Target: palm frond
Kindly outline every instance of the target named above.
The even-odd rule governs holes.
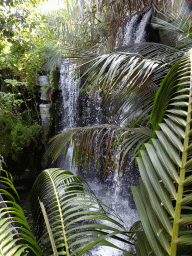
[[[55,169],[49,169],[44,171],[40,174],[35,182],[31,192],[31,207],[34,221],[34,225],[37,237],[45,255],[52,255],[52,249],[48,237],[47,229],[44,223],[39,200],[43,203],[49,223],[51,229],[58,255],[81,255],[87,251],[95,245],[109,246],[121,249],[112,242],[107,240],[110,236],[112,239],[127,243],[132,244],[128,239],[129,237],[129,233],[125,231],[119,217],[108,207],[98,200],[85,181],[81,178],[76,176],[70,172],[57,168]],[[127,255],[133,255],[127,252]],[[120,234],[125,236],[117,236]]]
[[[162,14],[164,13],[159,13],[159,15],[164,16],[164,19],[161,19],[157,17],[154,17],[152,21],[153,26],[162,30],[180,34],[187,35],[189,32],[189,23],[191,18],[191,14],[186,17],[181,13],[174,13],[173,11]]]
[[[12,176],[8,172],[1,170],[1,177],[0,182],[7,188],[11,189],[14,194],[14,196],[6,190],[1,188],[0,191],[1,194],[0,199],[0,255],[4,256],[5,255],[18,255],[16,256],[25,255],[37,255],[39,256],[43,254],[34,237],[31,231],[28,223],[24,215],[24,212],[16,201],[16,199],[18,196],[17,192],[14,187],[12,181]]]
[[[139,256],[148,255],[155,256],[155,255],[152,251],[149,244],[148,240],[144,232],[142,231],[138,231],[137,233],[136,231],[137,239],[137,240],[135,244],[136,251],[136,255]],[[142,246],[139,245],[143,244],[142,245]]]
[[[97,169],[99,162],[105,158],[104,174],[108,168],[116,169],[117,165],[120,173],[120,169],[125,172],[128,154],[133,150],[133,159],[137,156],[140,146],[143,142],[147,142],[150,138],[151,134],[151,130],[145,127],[134,128],[125,127],[121,127],[117,125],[109,124],[103,124],[99,125],[90,127],[81,127],[71,128],[57,135],[52,139],[48,152],[55,161],[63,150],[65,156],[66,154],[70,143],[73,142],[74,147],[73,152],[73,158],[76,165],[85,167],[85,164],[88,168],[91,158],[93,155],[96,165]]]
[[[115,50],[119,52],[129,52],[142,55],[143,57],[151,59],[155,59],[166,63],[172,65],[176,63],[183,55],[185,53],[185,49],[178,49],[175,47],[169,46],[164,44],[151,42],[142,42],[144,43],[135,44],[133,45],[120,47],[116,49]],[[168,68],[170,67],[172,66],[168,66]]]
[[[157,72],[164,67],[165,68],[166,64],[160,61],[152,59],[147,59],[138,54],[130,53],[114,53],[110,54],[105,54],[93,60],[89,63],[90,67],[83,75],[85,78],[85,84],[84,89],[93,95],[97,92],[102,92],[104,96],[112,94],[114,97],[120,94],[124,96],[122,100],[129,95],[127,101],[131,99],[149,85],[152,81],[154,77],[156,72]]]
[[[156,28],[157,28],[163,31],[166,37],[169,33],[169,38],[168,43],[176,48],[180,51],[185,51],[185,52],[191,49],[192,45],[192,38],[190,33],[191,23],[191,14],[189,14],[186,18],[185,12],[183,12],[181,8],[179,13],[174,13],[174,11],[168,11],[164,13],[160,12],[157,12],[157,14],[152,20],[152,25]],[[172,36],[172,40],[170,34],[170,32]]]
[[[192,181],[191,168],[191,118],[192,66],[192,50],[190,50],[174,65],[162,83],[160,87],[155,100],[151,118],[153,127],[156,131],[149,143],[144,144],[139,156],[137,159],[141,176],[140,189],[133,187],[132,189],[134,197],[140,216],[144,232],[149,242],[148,254],[151,250],[154,255],[169,255],[173,256],[180,255],[191,255],[192,251],[191,242],[192,242],[191,233],[191,226],[192,221],[191,216],[192,209],[191,204],[191,192],[190,185]]]
[[[90,93],[93,97],[99,91],[106,108],[110,109],[112,115],[120,115],[125,113],[124,117],[129,120],[134,110],[136,117],[138,112],[146,112],[146,114],[150,113],[151,108],[155,93],[161,82],[173,64],[183,56],[184,50],[179,50],[175,48],[156,43],[142,43],[131,46],[124,47],[116,49],[123,52],[116,52],[100,56],[82,65],[82,70],[85,66],[86,72],[82,75],[85,79],[83,90]],[[139,103],[144,102],[144,106]],[[124,110],[129,109],[127,112]]]

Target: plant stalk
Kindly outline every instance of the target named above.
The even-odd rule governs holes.
[[[192,92],[192,68],[191,66],[190,91],[189,102],[187,120],[187,124],[185,130],[184,148],[182,156],[182,164],[180,170],[180,176],[178,188],[178,192],[177,194],[175,212],[173,226],[172,238],[171,243],[171,247],[170,256],[176,256],[177,252],[177,241],[179,230],[179,222],[181,214],[181,201],[183,198],[183,186],[185,178],[187,158],[189,141],[189,135],[188,135],[190,131],[191,113],[192,107],[191,108],[192,96],[191,98]]]
[[[59,253],[58,255],[57,249],[54,238],[51,227],[49,221],[46,211],[45,207],[44,206],[43,202],[40,201],[40,198],[39,201],[41,209],[45,222],[49,236],[53,251],[54,256],[59,256]]]

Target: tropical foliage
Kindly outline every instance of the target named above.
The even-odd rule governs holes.
[[[27,93],[20,87],[23,87],[23,83],[16,80],[9,80],[9,84],[15,82],[15,86],[12,86],[12,91],[8,86],[8,90],[6,93],[1,91],[0,94],[0,128],[1,132],[0,137],[0,153],[4,158],[5,162],[7,165],[7,169],[11,168],[12,164],[20,163],[20,168],[29,168],[29,167],[34,159],[29,160],[29,162],[23,160],[23,156],[27,157],[27,154],[30,154],[30,151],[37,152],[41,152],[43,145],[42,128],[39,122],[39,114],[36,105],[35,109],[32,105],[31,107],[32,100],[29,98]]]
[[[159,28],[174,33],[177,42],[168,41],[168,45],[156,43],[142,43],[120,48],[116,52],[99,56],[83,65],[85,82],[81,93],[89,93],[91,97],[100,94],[102,103],[101,105],[105,107],[108,119],[107,123],[91,127],[85,127],[73,128],[62,133],[53,138],[50,151],[55,161],[62,149],[67,150],[71,138],[74,143],[74,160],[80,164],[83,158],[84,163],[89,163],[91,156],[94,155],[96,163],[102,158],[102,154],[97,153],[105,151],[106,157],[105,168],[115,166],[118,160],[119,171],[125,170],[127,162],[128,153],[133,149],[133,159],[135,158],[142,144],[150,139],[153,133],[154,128],[150,120],[150,116],[155,96],[162,80],[170,69],[183,55],[186,51],[192,47],[191,27],[190,23],[191,17],[190,15],[186,18],[180,14],[176,15],[168,12],[166,16],[167,20],[156,18],[152,19],[153,24]],[[159,16],[164,14],[159,13]]]
[[[138,209],[145,234],[149,242],[150,246],[145,249],[145,256],[152,250],[157,255],[191,255],[192,251],[191,244],[191,193],[190,187],[191,183],[191,137],[190,133],[191,129],[191,90],[192,68],[192,50],[189,50],[172,68],[163,81],[156,96],[151,117],[152,124],[154,128],[153,138],[147,143],[143,147],[137,160],[141,176],[140,189],[136,188],[132,189],[135,201]]]
[[[1,183],[5,186],[0,190],[1,194],[0,221],[1,245],[0,255],[38,255],[36,256],[45,255],[82,255],[96,245],[109,246],[124,251],[126,255],[133,255],[114,244],[115,240],[133,245],[134,240],[131,236],[131,233],[126,231],[121,220],[115,212],[98,200],[85,181],[81,178],[76,176],[72,173],[61,169],[49,169],[42,172],[37,178],[32,188],[30,197],[33,220],[33,226],[34,236],[24,215],[23,211],[17,202],[18,198],[18,194],[13,185],[12,180],[12,176],[8,173],[2,170]],[[14,197],[4,188],[8,188],[12,190]]]
[[[49,4],[53,1],[49,1],[43,5],[42,11],[45,16],[45,20],[48,28],[51,34],[54,34],[55,44],[58,43],[59,47],[56,54],[53,54],[51,59],[45,66],[51,68],[54,62],[58,61],[58,57],[70,57],[80,59],[86,58],[86,60],[97,55],[97,53],[110,52],[114,48],[116,35],[118,31],[119,26],[124,23],[125,19],[132,17],[136,13],[143,13],[154,5],[157,5],[160,10],[163,8],[170,8],[170,1],[156,1],[158,0],[149,1],[133,0],[129,1],[121,0],[110,1],[104,0],[90,0],[86,1],[70,0],[55,1],[55,5],[54,8],[49,9]]]
[[[3,80],[7,78],[14,78],[22,82],[24,86],[28,85],[32,88],[36,79],[38,73],[42,65],[40,61],[41,56],[37,49],[42,47],[41,39],[39,38],[38,34],[42,33],[45,29],[45,25],[41,21],[41,17],[34,8],[34,4],[29,1],[24,2],[22,1],[1,1],[0,8],[1,9],[0,16],[0,25],[1,29],[0,32],[1,37],[0,40],[0,59],[1,81],[1,90],[5,89],[4,86],[5,84]]]
[[[51,229],[54,242],[58,255],[63,255],[63,251],[65,251],[67,255],[82,255],[93,246],[97,244],[119,248],[103,238],[110,237],[122,241],[127,242],[127,239],[116,236],[116,234],[123,234],[127,235],[117,215],[113,211],[98,200],[85,181],[81,177],[76,177],[73,173],[59,169],[48,169],[41,173],[37,179],[31,191],[31,206],[34,222],[35,231],[37,238],[43,249],[45,255],[51,255],[52,250],[49,241],[45,242],[48,236],[47,230]],[[43,220],[43,214],[41,213],[39,201],[42,202],[45,208],[45,213],[49,222],[49,229],[45,227]],[[99,219],[102,222],[98,222]],[[103,224],[102,221],[106,221]]]
[[[190,50],[175,64],[162,82],[155,99],[151,116],[151,121],[153,129],[152,139],[147,143],[144,144],[137,160],[141,176],[140,188],[132,188],[134,197],[140,216],[144,232],[138,232],[138,240],[136,245],[137,255],[149,255],[152,251],[154,255],[169,255],[173,256],[180,255],[191,255],[192,251],[191,246],[191,192],[190,187],[192,178],[191,177],[191,98],[192,62],[192,50]],[[142,241],[148,241],[144,247]]]
[[[38,105],[39,105],[39,90],[37,86],[37,78],[42,70],[44,64],[48,57],[46,54],[48,47],[50,50],[52,43],[45,45],[48,40],[51,36],[44,37],[46,30],[46,24],[43,23],[43,16],[39,14],[36,8],[34,8],[37,1],[1,1],[0,8],[0,84],[0,126],[1,130],[0,141],[0,154],[4,156],[4,159],[8,169],[11,170],[11,165],[20,162],[20,166],[23,170],[29,168],[31,160],[27,163],[26,156],[33,151],[39,154],[42,149],[43,145],[42,129]]]
[[[143,43],[118,49],[113,53],[107,53],[93,59],[81,67],[85,70],[83,92],[89,93],[92,97],[99,92],[102,104],[106,106],[108,123],[90,127],[82,127],[72,128],[53,138],[50,150],[55,160],[63,149],[67,152],[69,145],[73,139],[74,151],[73,159],[77,165],[89,163],[93,154],[97,166],[102,156],[106,156],[104,171],[110,166],[119,171],[126,170],[128,152],[133,151],[133,159],[137,156],[137,162],[141,173],[140,188],[132,188],[135,200],[142,223],[136,223],[132,228],[132,233],[125,231],[121,222],[117,215],[97,199],[85,181],[69,172],[58,169],[49,169],[41,173],[34,184],[31,194],[31,202],[34,221],[34,236],[15,198],[3,187],[0,191],[2,197],[0,211],[1,255],[77,255],[82,255],[95,245],[104,245],[120,249],[112,240],[118,240],[135,246],[137,256],[152,255],[191,255],[191,184],[191,116],[192,50],[188,51],[192,47],[191,16],[185,18],[180,14],[167,13],[162,20],[163,13],[158,13],[152,24],[159,29],[174,34],[174,40],[168,40],[166,44]],[[2,74],[8,68],[17,80],[10,79],[2,83],[11,84],[11,93],[1,93],[1,106],[0,111],[1,125],[5,130],[1,150],[5,153],[5,146],[10,143],[18,155],[26,143],[30,143],[39,132],[39,126],[32,122],[34,130],[24,125],[23,118],[19,113],[21,104],[27,106],[27,100],[16,94],[15,88],[33,90],[36,83],[36,78],[48,58],[47,67],[54,62],[54,58],[67,53],[77,57],[79,50],[94,47],[101,37],[104,48],[95,47],[91,54],[95,56],[95,52],[110,51],[114,44],[114,38],[118,25],[116,21],[124,18],[127,13],[131,15],[138,9],[141,13],[155,1],[127,1],[116,1],[81,1],[79,15],[75,15],[77,9],[73,1],[67,1],[67,6],[55,15],[56,28],[49,23],[53,17],[47,15],[46,19],[38,13],[32,13],[29,1],[2,1],[0,17],[2,29],[0,33],[3,39],[0,43],[1,53],[0,59]],[[17,193],[12,184],[12,177],[2,170],[1,182]],[[48,35],[52,42],[56,39],[61,47],[56,48],[44,41],[44,35]],[[11,143],[8,134],[14,128]],[[53,49],[52,54],[46,54],[49,48]],[[175,10],[179,1],[174,1]],[[80,23],[74,25],[76,17]],[[29,136],[31,129],[35,136]],[[158,1],[160,9],[163,1]],[[124,251],[125,255],[132,255],[131,253]],[[107,221],[109,225],[98,221]],[[10,8],[4,9],[5,3]],[[40,22],[44,19],[46,26]],[[79,36],[84,39],[79,42]],[[77,37],[73,36],[75,30]],[[26,116],[30,116],[29,110]],[[75,53],[74,48],[78,48]]]
[[[91,63],[91,67],[86,73],[85,89],[94,95],[99,89],[104,95],[104,100],[111,98],[113,103],[123,98],[115,110],[122,111],[130,102],[138,106],[138,117],[144,111],[148,129],[147,137],[134,136],[140,133],[142,128],[138,129],[137,125],[142,122],[135,123],[137,128],[121,127],[109,124],[93,127],[73,128],[53,139],[51,150],[55,153],[54,158],[65,147],[65,151],[72,137],[74,144],[74,158],[78,164],[83,159],[89,163],[90,157],[93,152],[92,146],[96,145],[95,160],[99,159],[96,154],[99,148],[105,145],[106,165],[115,154],[114,140],[120,137],[119,130],[123,131],[120,142],[116,148],[116,152],[123,152],[126,160],[126,153],[135,146],[139,155],[137,161],[141,175],[140,188],[132,187],[134,197],[140,216],[143,229],[137,231],[136,254],[141,255],[192,255],[191,240],[191,188],[191,101],[192,61],[192,50],[187,51],[192,45],[190,16],[183,20],[180,15],[176,21],[173,15],[165,22],[155,19],[154,24],[159,27],[176,33],[176,37],[183,32],[183,37],[175,43],[169,41],[170,45],[146,44],[131,47],[137,50],[137,56],[129,53],[118,53],[100,56]],[[142,62],[138,53],[144,53],[146,64]],[[151,53],[154,59],[150,59],[150,64],[148,59]],[[133,65],[133,70],[129,66],[129,60]],[[154,63],[156,64],[154,72],[150,72],[153,68]],[[130,56],[127,61],[123,62],[129,54]],[[131,133],[126,137],[126,131]],[[61,141],[58,147],[58,137]],[[164,72],[170,70],[166,76]],[[141,89],[148,88],[147,92]],[[161,50],[167,48],[167,52]],[[138,72],[138,64],[141,68]],[[140,107],[141,103],[147,102]],[[123,144],[123,151],[120,149]],[[121,156],[119,160],[123,162]],[[187,52],[181,57],[186,50]]]
[[[141,175],[140,188],[132,187],[134,198],[141,218],[142,228],[138,223],[134,226],[137,239],[136,246],[136,255],[169,255],[173,256],[180,255],[191,255],[192,251],[191,244],[191,191],[190,187],[192,179],[191,174],[191,95],[192,65],[192,50],[190,50],[174,65],[162,82],[156,96],[153,106],[151,117],[154,132],[150,141],[144,144],[137,160]],[[134,239],[132,235],[125,231],[114,214],[107,216],[109,209],[96,198],[85,181],[69,172],[58,169],[49,169],[41,173],[37,179],[31,191],[31,202],[36,236],[43,254],[31,235],[24,247],[20,244],[18,248],[13,239],[11,245],[11,250],[19,248],[18,255],[22,252],[30,250],[37,255],[48,255],[55,251],[55,255],[63,255],[64,250],[67,256],[77,254],[82,255],[94,245],[105,245],[117,248],[117,246],[105,239],[110,237],[124,242],[129,241],[118,236],[118,234],[125,234],[130,240]],[[23,231],[17,235],[28,240],[23,233],[30,233],[26,227],[25,219],[20,220],[21,210],[18,215],[14,207],[18,207],[16,203],[12,203],[13,197],[5,190],[0,191],[10,198],[5,203],[13,205],[8,213],[16,215],[19,219],[14,227],[10,227],[11,233],[4,232],[6,245],[11,240],[9,236],[14,237],[12,230],[17,229]],[[110,223],[114,223],[116,227],[90,222],[89,220],[106,220]],[[2,219],[3,229],[11,222],[8,216],[8,222]],[[3,182],[13,187],[11,182],[7,178],[2,178]],[[4,205],[2,211],[7,210],[7,206]],[[125,252],[127,256],[132,254]]]

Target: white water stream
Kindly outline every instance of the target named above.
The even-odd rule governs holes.
[[[112,174],[103,180],[102,182],[101,175],[102,169],[100,172],[96,172],[93,167],[88,170],[79,170],[72,165],[72,145],[69,149],[65,162],[63,164],[63,156],[61,155],[58,162],[57,166],[64,169],[71,171],[75,174],[84,178],[88,183],[91,188],[99,199],[114,210],[123,220],[126,228],[128,230],[134,222],[139,219],[137,211],[134,204],[130,190],[130,185],[137,185],[137,180],[138,174],[133,173],[138,171],[132,167],[129,168],[125,179],[118,179],[117,175]],[[60,74],[60,88],[62,95],[62,106],[61,108],[62,118],[61,122],[62,130],[76,126],[78,117],[77,116],[78,111],[77,111],[79,92],[78,86],[78,82],[73,80],[71,71],[69,70],[74,67],[68,63],[70,62],[64,62],[61,67]],[[115,249],[110,248],[106,247],[95,247],[91,251],[85,255],[90,256],[116,256],[123,255],[123,253]],[[90,119],[92,124],[98,124],[99,117],[98,116],[98,112],[100,112],[100,108],[97,101],[90,103],[92,104],[92,108],[95,107],[94,115],[90,116],[92,112],[90,109],[90,104],[86,102],[86,108],[84,105],[84,111],[89,110],[85,113],[84,118],[86,117],[88,123]],[[128,249],[127,245],[119,243],[118,246],[123,248]]]
[[[146,41],[146,27],[148,23],[149,25],[150,19],[153,11],[151,8],[149,11],[145,13],[141,18],[141,16],[137,14],[133,16],[129,21],[128,19],[126,23],[124,26],[120,27],[117,33],[116,46],[114,47],[118,48],[119,47],[131,45],[135,43],[140,43]]]
[[[150,18],[152,14],[152,9],[151,9],[146,13],[145,13],[140,23],[139,24],[135,34],[135,39],[134,43],[140,43],[145,41],[145,32],[146,34],[145,28],[146,26],[149,22]]]
[[[126,230],[129,230],[133,223],[140,219],[134,203],[130,188],[133,185],[138,185],[138,171],[134,166],[130,164],[126,171],[125,178],[123,179],[116,174],[113,173],[102,179],[102,170],[96,172],[94,169],[94,164],[92,164],[92,168],[82,170],[75,168],[72,164],[72,145],[69,149],[65,162],[63,164],[63,156],[61,155],[58,163],[58,167],[72,171],[75,174],[84,178],[101,201],[110,207],[123,219]],[[80,107],[78,103],[79,95],[78,82],[73,80],[70,69],[73,69],[73,65],[68,62],[70,61],[66,61],[61,65],[60,76],[60,89],[62,93],[62,106],[61,108],[62,118],[61,122],[62,130],[76,126],[77,126],[78,114],[79,112],[78,107]],[[127,24],[124,31],[122,46],[141,42],[145,40],[146,26],[149,22],[152,14],[152,10],[149,10],[140,20],[138,15],[133,16],[131,20]],[[81,115],[82,123],[85,125],[90,125],[99,124],[101,111],[98,100],[92,101],[87,97],[80,101],[83,106],[81,106],[83,114]],[[124,255],[121,251],[106,247],[96,247],[86,254],[86,256],[117,256]],[[117,245],[122,248],[132,250],[126,245],[119,242]]]

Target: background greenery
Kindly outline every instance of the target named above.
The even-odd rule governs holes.
[[[50,151],[55,161],[63,149],[67,151],[72,139],[74,143],[74,159],[76,164],[89,163],[92,155],[98,165],[104,148],[106,158],[104,171],[110,167],[125,172],[129,152],[133,151],[133,159],[137,156],[141,176],[140,189],[133,188],[133,192],[142,223],[136,226],[131,236],[125,231],[115,230],[113,234],[98,230],[98,225],[93,226],[97,229],[87,229],[91,234],[95,234],[97,238],[89,238],[95,241],[86,247],[81,248],[83,253],[95,244],[114,245],[105,239],[111,236],[117,240],[116,234],[124,232],[130,240],[135,237],[134,243],[137,255],[191,255],[191,129],[191,55],[192,41],[191,16],[177,10],[181,1],[174,1],[173,7],[169,1],[80,1],[65,1],[63,7],[47,13],[37,8],[44,2],[28,1],[5,1],[1,2],[0,23],[1,29],[0,50],[1,83],[0,102],[0,152],[5,158],[8,167],[11,161],[22,163],[27,155],[36,160],[30,153],[37,152],[43,148],[42,129],[39,116],[39,93],[37,87],[37,76],[56,68],[64,57],[73,57],[80,63],[87,61],[83,66],[85,83],[83,89],[92,96],[100,93],[103,103],[109,108],[107,123],[91,127],[75,127],[53,138]],[[58,255],[66,252],[69,255],[66,233],[73,239],[75,235],[64,229],[58,231],[66,218],[74,218],[70,223],[79,219],[75,217],[82,214],[87,221],[88,212],[83,209],[88,207],[80,205],[72,209],[65,209],[63,202],[67,199],[67,195],[78,197],[82,191],[81,181],[67,171],[67,178],[63,178],[63,171],[48,170],[39,175],[32,194],[34,216],[40,216],[35,223],[40,240],[41,250],[29,228],[21,210],[12,197],[6,190],[0,192],[12,199],[6,203],[14,207],[3,206],[0,210],[3,217],[0,221],[4,238],[3,243],[13,250],[16,248],[18,255],[28,255],[30,250],[35,255],[42,255],[43,241]],[[138,13],[142,14],[154,4],[158,4],[154,7],[157,14],[152,21],[153,26],[162,31],[159,43],[144,43],[124,47],[112,52],[118,27],[126,17]],[[15,221],[22,217],[15,229],[31,235],[29,239],[21,232],[22,239],[27,238],[23,245],[17,243],[20,239],[10,241],[10,236],[15,238],[12,232],[16,227],[11,226],[11,233],[4,231],[11,219],[6,219],[7,209],[11,215],[16,213]],[[51,209],[41,205],[42,213],[39,206],[38,195],[45,199],[54,191],[54,196],[49,199]],[[101,213],[94,214],[91,210],[91,217],[105,218]],[[51,80],[54,85],[53,70],[51,72]],[[131,103],[131,111],[124,111]],[[50,234],[46,232],[44,218]],[[3,179],[12,187],[7,178]],[[53,243],[51,248],[48,235]],[[58,204],[58,198],[61,194],[61,200]],[[53,221],[50,228],[49,222]]]

